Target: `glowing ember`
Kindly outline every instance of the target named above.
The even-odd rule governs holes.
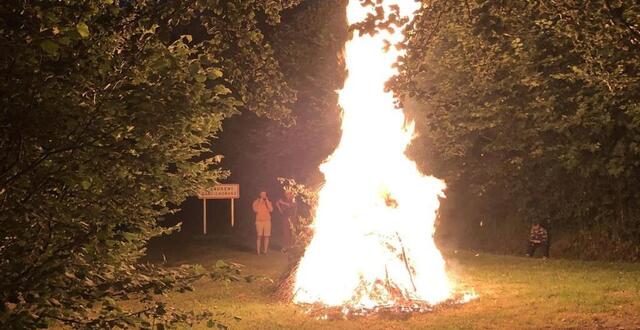
[[[392,65],[401,53],[393,47],[384,53],[385,40],[395,44],[403,39],[401,31],[390,33],[385,31],[372,36],[355,36],[346,46],[346,58],[349,75],[340,94],[340,103],[344,110],[342,125],[343,134],[339,145],[332,156],[320,167],[327,181],[319,193],[319,202],[313,226],[314,236],[301,261],[295,278],[294,299],[295,303],[320,303],[327,306],[343,306],[353,309],[371,309],[388,306],[434,305],[452,297],[452,287],[445,271],[445,263],[433,240],[435,213],[439,206],[438,198],[445,187],[444,183],[436,178],[423,176],[405,155],[405,150],[413,137],[413,124],[406,125],[403,112],[395,108],[392,93],[384,92],[384,83],[397,72]],[[360,21],[371,11],[371,7],[362,7],[359,0],[351,0],[348,6],[349,23]],[[412,16],[421,4],[410,0],[384,0],[385,6],[399,6],[402,16]]]

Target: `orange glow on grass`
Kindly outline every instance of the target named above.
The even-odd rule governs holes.
[[[314,235],[298,267],[294,288],[294,303],[318,303],[328,306],[342,306],[356,308],[370,308],[399,305],[415,302],[434,305],[452,297],[452,285],[445,270],[445,263],[433,240],[435,215],[446,184],[440,180],[420,174],[415,163],[406,157],[405,151],[414,136],[414,125],[406,123],[403,112],[395,108],[393,94],[384,91],[384,83],[398,71],[392,66],[402,52],[392,47],[384,53],[385,39],[394,44],[405,38],[400,30],[393,33],[384,31],[372,36],[355,36],[346,44],[346,57],[348,77],[339,95],[339,101],[344,111],[342,121],[342,137],[338,147],[320,168],[324,174],[326,182],[319,192],[319,201],[313,224]],[[362,7],[359,0],[351,0],[348,6],[349,23],[359,22],[371,11],[371,7]],[[398,5],[403,16],[412,16],[421,4],[412,0],[384,0],[385,6]]]

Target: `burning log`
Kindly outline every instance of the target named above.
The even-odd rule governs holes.
[[[295,281],[295,275],[299,266],[297,261],[289,270],[282,275],[278,281],[277,285],[272,297],[278,301],[283,302],[291,302],[295,293],[293,290]]]
[[[396,231],[396,235],[398,239],[399,243],[401,247],[402,257],[402,259],[405,265],[406,269],[411,281],[412,286],[414,291],[418,291],[417,290],[413,277],[413,271],[410,266],[408,261],[407,258],[404,246],[402,243],[402,240],[399,234]]]

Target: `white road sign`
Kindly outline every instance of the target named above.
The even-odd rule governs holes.
[[[239,184],[219,184],[212,187],[206,189],[202,189],[198,191],[198,198],[203,200],[203,234],[206,235],[207,231],[207,199],[230,199],[231,203],[231,226],[234,226],[234,199],[239,199]]]
[[[219,184],[212,187],[198,191],[198,199],[239,199],[239,184]]]

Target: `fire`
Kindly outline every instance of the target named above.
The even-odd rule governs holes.
[[[320,303],[327,306],[343,306],[351,308],[371,308],[422,303],[434,305],[452,297],[452,286],[445,270],[445,263],[433,240],[435,216],[445,184],[436,178],[424,176],[418,170],[415,163],[406,157],[405,151],[414,134],[413,124],[407,124],[403,112],[395,107],[392,93],[384,91],[384,83],[398,71],[392,66],[402,52],[393,47],[384,52],[385,40],[393,44],[402,41],[403,35],[400,30],[393,32],[383,31],[375,35],[355,36],[346,44],[346,57],[348,77],[339,95],[339,102],[343,109],[342,128],[343,133],[339,146],[320,168],[325,176],[326,183],[319,192],[319,201],[313,225],[314,235],[300,263],[295,277],[294,303]],[[399,6],[401,15],[412,17],[421,4],[412,0],[384,0],[385,7]],[[362,7],[359,0],[350,0],[348,7],[349,23],[360,21],[371,11],[371,7]]]

